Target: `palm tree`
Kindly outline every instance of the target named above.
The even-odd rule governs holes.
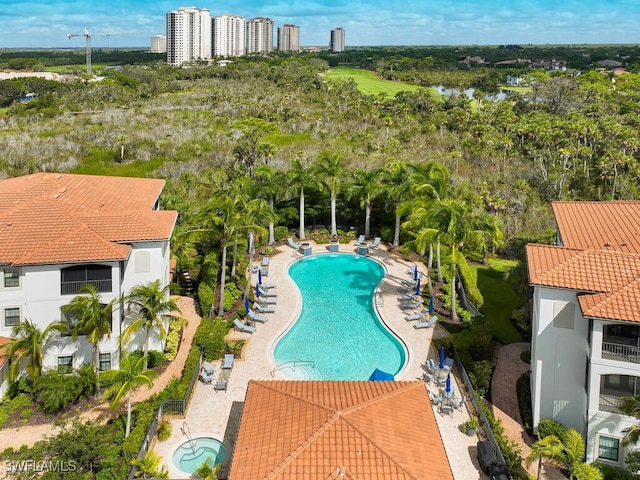
[[[622,404],[619,408],[622,413],[628,416],[632,416],[636,418],[640,418],[640,396],[634,396],[632,397],[627,397],[623,398]],[[640,438],[640,424],[637,423],[623,430],[624,436],[622,443],[623,445],[636,444]]]
[[[108,304],[102,304],[100,296],[96,287],[90,284],[86,284],[80,289],[80,294],[72,299],[69,304],[62,307],[63,312],[74,317],[77,321],[73,327],[72,337],[75,342],[79,335],[86,335],[88,342],[94,344],[94,357],[95,389],[96,395],[99,395],[100,350],[99,345],[100,341],[105,337],[110,338],[112,331],[112,316],[115,299],[111,300]]]
[[[402,215],[401,204],[410,198],[410,189],[409,172],[406,164],[401,161],[390,161],[385,167],[382,174],[383,193],[387,195],[388,200],[393,206],[395,217],[395,222],[394,235],[392,245],[397,247],[400,243],[400,232]]]
[[[322,155],[317,165],[317,170],[321,177],[323,186],[330,192],[331,210],[331,236],[337,236],[336,205],[337,195],[340,189],[344,174],[344,166],[341,155],[338,152],[330,155],[326,154]]]
[[[111,398],[110,409],[116,409],[125,398],[127,402],[127,417],[125,433],[125,439],[130,432],[131,422],[131,393],[137,386],[146,385],[150,389],[153,384],[153,380],[159,375],[154,371],[142,367],[147,364],[146,354],[134,363],[131,356],[127,356],[122,359],[118,370],[111,370],[105,373],[104,377],[110,382],[110,386],[105,389],[104,394],[107,398]]]
[[[559,438],[554,435],[549,435],[535,442],[531,447],[530,453],[526,459],[527,468],[533,461],[538,460],[538,464],[537,479],[540,480],[543,460],[546,459],[550,460],[557,464],[562,461],[563,455],[563,445]]]
[[[67,331],[68,325],[66,322],[56,321],[49,324],[44,330],[40,330],[36,324],[28,319],[26,319],[15,326],[12,332],[12,340],[5,345],[7,357],[11,359],[14,355],[18,357],[18,361],[12,362],[8,371],[8,378],[12,381],[16,380],[20,375],[20,368],[23,359],[28,359],[26,370],[27,375],[35,382],[40,376],[42,372],[44,355],[48,341],[54,336]]]
[[[166,330],[164,326],[164,317],[173,312],[181,312],[175,301],[168,297],[168,293],[170,285],[161,288],[159,278],[149,283],[134,286],[125,298],[125,302],[137,313],[137,318],[122,332],[121,337],[122,342],[126,343],[136,331],[144,330],[145,334],[145,342],[143,355],[144,361],[143,369],[146,370],[148,365],[149,341],[152,330],[157,331],[160,339],[164,339],[166,335]]]
[[[365,238],[370,238],[370,227],[372,203],[375,198],[381,194],[380,182],[382,171],[377,169],[367,171],[363,169],[356,169],[353,174],[354,179],[354,183],[349,189],[349,194],[355,196],[360,199],[360,206],[365,209]]]
[[[284,190],[287,183],[286,174],[280,171],[275,171],[272,167],[265,165],[256,166],[255,178],[257,185],[257,196],[265,199],[270,209],[275,213],[274,206],[274,202],[278,199],[284,196]],[[271,245],[275,243],[274,230],[274,226],[275,218],[269,221],[268,229],[269,233],[268,244]]]
[[[289,180],[291,188],[295,190],[299,197],[299,240],[305,240],[305,196],[304,192],[306,187],[312,187],[318,184],[317,178],[314,170],[308,167],[300,155],[292,160],[291,168],[287,172],[287,176]]]

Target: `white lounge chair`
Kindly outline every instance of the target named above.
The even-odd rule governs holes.
[[[374,249],[378,247],[380,243],[381,239],[381,237],[375,237],[373,241],[369,247],[370,249]]]
[[[407,321],[421,320],[426,317],[429,313],[428,309],[424,309],[419,312],[412,314],[406,315],[405,317]]]
[[[465,405],[466,398],[463,394],[460,399],[454,399],[452,402],[452,406],[456,409],[461,410],[464,405]]]
[[[411,310],[412,309],[416,309],[423,305],[422,301],[414,301],[416,302],[411,302],[401,303],[400,306],[401,309]]]
[[[290,236],[287,241],[288,241],[288,245],[294,249],[294,250],[298,250],[300,247],[300,245],[294,241]]]
[[[417,280],[416,280],[410,279],[412,280],[402,280],[402,282],[401,282],[403,286],[415,289],[415,288],[417,284]]]
[[[421,328],[429,328],[433,326],[434,326],[437,321],[437,317],[435,316],[434,316],[429,319],[430,320],[419,322],[415,324],[414,323],[414,328],[418,329]]]
[[[260,296],[269,297],[277,297],[277,292],[274,292],[264,289],[259,284],[257,288],[260,294]]]
[[[216,369],[214,364],[210,362],[205,361],[204,363],[203,361],[202,368],[203,372],[207,374],[207,375],[211,375],[215,374]]]
[[[409,293],[401,295],[400,294],[397,298],[398,301],[415,301],[417,300],[419,296],[415,294],[415,292],[411,293]]]
[[[437,371],[437,368],[433,359],[429,358],[427,361],[427,368],[428,372],[433,374],[434,373]]]
[[[359,236],[357,240],[354,244],[354,245],[358,246],[357,245],[365,243],[365,235],[363,234]]]
[[[217,391],[226,391],[227,389],[227,381],[223,380],[218,380],[220,381],[216,381],[214,385],[214,390]]]
[[[211,384],[215,376],[214,373],[209,374],[203,370],[200,375],[201,380],[203,383],[204,384]]]
[[[263,290],[267,290],[271,289],[276,288],[276,284],[274,283],[260,283],[259,285]]]
[[[263,323],[267,321],[268,319],[266,316],[259,314],[254,311],[250,309],[247,313],[250,319],[254,320],[255,321]]]
[[[263,296],[256,298],[256,303],[258,303],[262,305],[262,306],[275,305],[277,304],[277,298],[268,298]]]
[[[249,333],[253,333],[257,330],[254,326],[248,325],[243,324],[240,320],[236,319],[234,319],[234,327],[239,331]]]
[[[264,306],[261,304],[257,302],[254,303],[254,307],[258,312],[265,313],[274,313],[275,311],[275,307],[271,306]]]
[[[234,360],[234,355],[232,354],[224,354],[223,361],[221,368],[224,369],[231,369],[233,368]]]

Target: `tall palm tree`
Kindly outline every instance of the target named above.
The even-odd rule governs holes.
[[[382,170],[376,169],[372,170],[356,169],[353,173],[354,184],[348,190],[349,195],[356,196],[360,201],[360,206],[365,209],[365,238],[370,238],[370,228],[372,204],[373,200],[381,194],[380,182],[382,174]]]
[[[287,172],[287,176],[289,180],[291,188],[294,189],[299,197],[299,239],[304,241],[305,237],[305,188],[318,185],[317,177],[313,169],[308,167],[302,156],[298,156],[291,161],[291,167]]]
[[[125,439],[130,432],[131,422],[131,395],[134,388],[143,385],[147,385],[148,389],[152,387],[153,381],[158,375],[155,371],[144,368],[143,365],[147,365],[147,359],[146,355],[142,357],[134,363],[131,356],[129,355],[122,358],[119,369],[106,372],[104,376],[110,383],[109,387],[105,388],[104,394],[107,398],[111,398],[110,408],[115,409],[126,399],[127,403],[127,417],[125,433]]]
[[[402,215],[403,215],[400,205],[410,198],[410,188],[409,171],[405,162],[392,160],[385,167],[382,174],[382,179],[383,191],[386,195],[394,210],[395,222],[394,235],[392,245],[397,247],[400,243],[400,232]]]
[[[137,318],[122,332],[121,337],[122,341],[126,343],[130,337],[140,330],[144,330],[145,336],[145,342],[143,355],[144,361],[143,369],[146,370],[148,365],[149,340],[152,331],[157,331],[160,339],[164,339],[166,335],[166,329],[164,326],[164,321],[166,316],[173,312],[181,312],[175,301],[168,297],[170,285],[161,288],[159,278],[147,284],[141,284],[133,287],[129,293],[125,298],[125,301],[132,309],[137,314]]]
[[[42,372],[44,355],[48,341],[53,337],[68,330],[68,325],[66,322],[56,321],[49,324],[44,330],[40,330],[36,324],[28,319],[26,319],[15,326],[12,332],[12,340],[5,345],[7,357],[11,359],[14,355],[18,357],[18,361],[13,362],[9,368],[8,373],[8,378],[13,381],[19,377],[22,360],[27,358],[26,372],[29,377],[34,381],[38,379]]]
[[[63,312],[76,318],[78,322],[73,326],[72,337],[75,342],[79,335],[86,335],[86,340],[94,345],[94,357],[95,389],[96,395],[99,395],[100,385],[99,381],[100,363],[100,352],[99,343],[105,337],[110,338],[112,331],[112,322],[113,306],[116,300],[114,299],[107,304],[103,304],[99,293],[96,287],[90,284],[85,284],[80,291],[80,295],[76,296],[66,305],[62,307]]]
[[[323,186],[330,192],[331,210],[331,236],[337,236],[336,206],[337,196],[340,190],[345,173],[344,165],[340,153],[323,154],[316,165],[317,171],[321,177]]]
[[[635,396],[631,397],[627,397],[623,398],[622,404],[619,408],[623,414],[640,419],[640,396]],[[623,445],[636,444],[640,438],[640,424],[637,423],[623,430],[624,436],[622,443]]]
[[[538,460],[537,480],[540,480],[543,460],[547,459],[557,464],[563,461],[563,445],[559,438],[554,435],[549,435],[535,442],[531,447],[530,453],[526,459],[527,468],[533,461]]]
[[[277,171],[267,165],[261,165],[256,167],[255,176],[258,197],[265,199],[271,211],[275,213],[274,206],[275,201],[283,197],[287,183],[287,178],[285,172]],[[275,243],[274,230],[274,223],[276,219],[269,220],[268,231],[268,245]]]

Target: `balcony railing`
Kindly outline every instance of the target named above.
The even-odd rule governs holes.
[[[74,295],[79,293],[81,289],[84,285],[89,284],[95,287],[99,292],[103,293],[107,293],[112,291],[112,282],[111,278],[106,280],[75,281],[61,282],[61,295]]]
[[[620,408],[623,402],[623,397],[601,394],[599,398],[599,410],[611,413],[621,413]]]
[[[615,343],[603,342],[602,345],[602,358],[607,359],[627,362],[632,363],[640,364],[640,348],[635,346]]]

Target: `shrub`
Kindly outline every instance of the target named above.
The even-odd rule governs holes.
[[[621,467],[601,463],[595,462],[592,464],[603,474],[604,480],[636,480],[640,478],[640,476],[632,473],[632,472]],[[629,465],[630,468],[635,468],[631,465]],[[627,463],[629,463],[628,460],[629,457],[627,457]]]
[[[0,428],[4,426],[4,424],[8,421],[9,417],[9,416],[6,411],[6,409],[2,406],[0,406]]]
[[[232,309],[238,299],[242,296],[242,292],[236,287],[235,283],[231,282],[225,284],[224,301],[224,308],[226,312]]]
[[[149,350],[148,355],[148,368],[153,368],[163,364],[165,360],[163,353],[159,351],[155,350]],[[142,357],[144,352],[141,350],[131,351],[128,355],[131,362],[134,364]]]
[[[209,360],[220,358],[225,348],[224,338],[228,332],[228,328],[226,323],[219,316],[214,319],[203,318],[194,336],[194,342],[198,347],[204,359]]]
[[[226,352],[234,354],[234,356],[238,356],[241,354],[245,341],[243,340],[233,340],[228,342],[227,342],[225,346],[225,350]]]
[[[522,455],[521,447],[514,441],[509,439],[505,433],[501,420],[495,418],[490,408],[482,402],[481,406],[489,424],[486,426],[492,430],[493,434],[507,464],[507,466],[512,475],[516,476],[518,479],[518,473],[521,469]]]
[[[71,374],[61,374],[55,371],[51,371],[45,373],[39,377],[35,386],[35,394],[41,410],[46,413],[54,413],[63,409],[77,400],[80,396],[82,392],[82,386],[78,381],[78,376]]]
[[[172,424],[169,420],[163,419],[159,424],[157,433],[158,437],[158,441],[162,442],[167,440],[171,436],[172,430]]]
[[[21,393],[15,397],[6,404],[6,412],[10,415],[20,410],[31,407],[33,403],[32,399],[25,393]]]
[[[11,399],[22,393],[29,395],[33,394],[33,383],[30,377],[22,376],[15,381],[10,383],[6,395]]]
[[[493,364],[488,359],[472,363],[472,368],[469,373],[469,377],[476,393],[479,397],[483,397],[489,389],[491,379],[493,371]]]
[[[532,421],[533,423],[532,414],[531,396],[530,385],[530,373],[524,373],[517,381],[516,388],[517,386],[517,397],[522,421],[525,428],[528,433],[532,434]]]
[[[165,360],[169,361],[173,361],[177,355],[180,339],[180,331],[176,330],[171,330],[167,335],[165,347],[165,352],[163,356]]]
[[[200,282],[198,286],[198,297],[200,308],[201,313],[203,317],[208,316],[214,303],[215,298],[215,294],[214,290],[212,286],[205,282]]]
[[[546,419],[539,422],[537,428],[537,432],[538,439],[544,438],[550,435],[553,435],[560,439],[565,438],[567,428],[558,422],[554,420],[550,419]]]
[[[285,226],[278,226],[274,228],[274,237],[277,242],[285,242],[289,235],[288,228]]]

